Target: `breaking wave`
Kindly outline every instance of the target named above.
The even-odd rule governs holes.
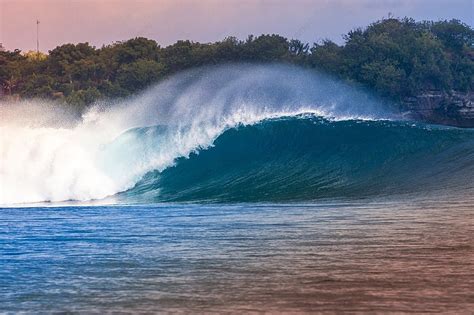
[[[473,174],[474,145],[472,131],[417,124],[403,121],[390,111],[390,106],[364,92],[324,76],[289,66],[273,65],[229,65],[219,67],[198,69],[174,76],[140,95],[120,102],[97,104],[81,116],[67,108],[38,101],[30,101],[19,104],[0,104],[0,204],[10,204],[74,200],[85,201],[113,196],[117,202],[205,201],[229,202],[312,200],[322,198],[387,194],[431,189],[443,182],[444,188],[468,187]]]

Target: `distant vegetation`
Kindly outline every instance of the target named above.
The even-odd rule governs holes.
[[[62,45],[52,50],[48,54],[24,53],[20,51],[0,51],[0,98],[45,98],[62,100],[75,106],[82,107],[99,99],[123,97],[134,93],[176,72],[194,67],[232,62],[280,62],[298,65],[326,72],[351,83],[367,87],[382,96],[397,100],[416,95],[428,90],[461,91],[474,90],[474,29],[457,20],[434,22],[416,22],[411,19],[397,19],[389,18],[374,23],[364,29],[356,29],[345,35],[345,42],[342,46],[328,40],[310,45],[294,39],[290,40],[278,35],[249,36],[245,41],[230,37],[219,42],[205,44],[188,41],[180,41],[162,49],[154,40],[138,38],[112,44],[98,49],[86,43]]]

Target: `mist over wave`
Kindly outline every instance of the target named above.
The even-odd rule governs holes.
[[[39,101],[26,101],[20,104],[0,104],[0,117],[0,204],[28,203],[32,202],[99,199],[125,191],[133,187],[147,174],[152,171],[160,173],[174,165],[178,159],[211,147],[216,139],[226,130],[239,126],[251,125],[264,120],[308,114],[333,120],[374,120],[397,119],[396,115],[391,112],[388,105],[364,92],[322,75],[290,66],[274,65],[228,65],[219,67],[197,69],[176,75],[139,95],[117,102],[97,104],[80,117],[66,107]],[[159,195],[160,187],[154,187],[155,193]]]

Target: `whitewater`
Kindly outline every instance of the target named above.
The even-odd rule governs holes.
[[[285,65],[228,65],[193,70],[173,76],[137,96],[118,101],[98,102],[81,115],[66,106],[45,101],[33,100],[0,105],[0,204],[6,205],[45,202],[100,200],[106,198],[110,202],[129,202],[174,200],[189,201],[253,201],[308,200],[325,197],[335,197],[361,193],[374,181],[388,182],[373,193],[390,192],[406,184],[406,178],[396,180],[398,170],[405,168],[405,174],[419,168],[415,162],[436,163],[432,173],[426,171],[418,174],[424,178],[439,174],[452,176],[461,165],[473,157],[472,132],[449,128],[420,125],[405,121],[399,116],[393,106],[361,90],[320,74]],[[444,177],[436,178],[452,186],[461,185],[465,188],[471,184],[472,166],[462,169],[462,182],[453,182]],[[362,136],[354,142],[351,149],[340,155],[351,143],[344,143],[344,139],[350,139],[355,132]],[[267,143],[273,143],[275,139],[287,144],[265,147]],[[254,155],[247,155],[263,147],[267,150]],[[453,162],[453,156],[463,153],[462,159]],[[361,158],[366,154],[374,160],[369,163]],[[198,159],[206,154],[212,154],[205,162]],[[284,195],[285,187],[291,187],[292,193]],[[409,180],[415,186],[427,183]],[[303,130],[299,138],[289,138]],[[439,165],[450,165],[442,171]],[[373,146],[364,144],[369,138]],[[214,171],[212,179],[205,177]],[[305,143],[301,139],[313,139]],[[400,147],[400,139],[406,142]]]

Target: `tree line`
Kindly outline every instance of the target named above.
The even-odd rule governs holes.
[[[409,18],[388,18],[376,22],[365,28],[359,28],[351,31],[344,36],[344,43],[339,45],[328,39],[311,45],[296,39],[290,39],[277,35],[250,36],[245,40],[230,37],[214,43],[199,43],[186,40],[181,40],[167,47],[160,47],[155,40],[140,37],[96,48],[87,43],[61,45],[45,54],[33,52],[23,53],[19,51],[0,51],[0,96],[8,97],[57,99],[78,107],[83,107],[101,99],[124,97],[133,94],[174,73],[194,67],[232,62],[272,63],[276,62],[293,64],[322,71],[355,85],[359,85],[372,90],[382,96],[398,101],[410,96],[415,96],[428,90],[459,91],[471,91],[474,86],[474,29],[458,20],[417,22]]]

